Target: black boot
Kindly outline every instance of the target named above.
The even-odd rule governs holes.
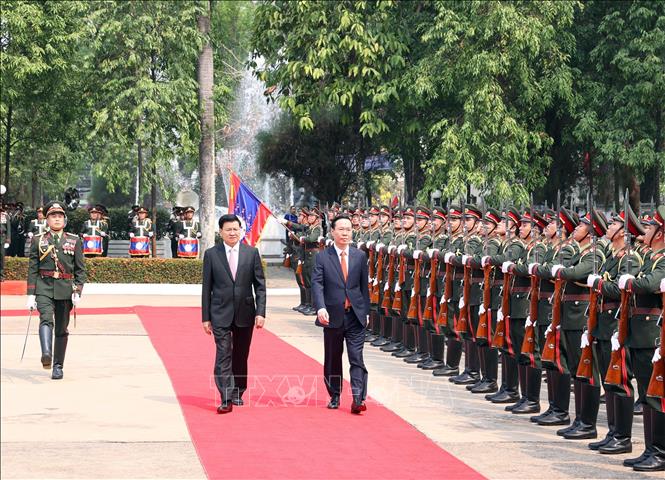
[[[402,322],[402,343],[404,347],[402,350],[392,353],[393,356],[397,358],[407,358],[415,353],[415,333],[412,327],[412,325]]]
[[[634,464],[633,469],[637,471],[661,471],[665,470],[665,413],[656,410],[647,404],[644,404],[645,439],[645,443],[647,438],[647,431],[649,431],[651,445],[646,447],[651,453],[643,460]]]
[[[414,325],[413,328],[415,338],[414,343],[417,352],[413,355],[404,359],[405,362],[409,364],[417,364],[424,361],[429,359],[430,357],[427,346],[428,342],[428,331],[423,327],[417,326],[419,325]]]
[[[518,408],[514,408],[512,411],[513,414],[525,414],[538,413],[540,410],[540,392],[541,378],[542,374],[540,369],[539,369],[528,366],[525,368],[526,384],[526,401]]]
[[[588,448],[592,450],[597,450],[602,446],[608,443],[615,433],[614,398],[614,393],[606,390],[605,395],[605,404],[607,416],[608,426],[608,431],[604,439],[597,442],[593,442],[588,445]]]
[[[550,414],[539,419],[536,423],[544,426],[567,425],[571,422],[568,411],[570,399],[570,374],[562,374],[558,371],[554,371],[551,377],[553,392],[553,407]]]
[[[391,353],[400,350],[402,347],[402,342],[401,329],[402,323],[399,317],[391,316],[390,343],[380,347],[380,350],[386,352]]]
[[[556,432],[558,436],[564,436],[569,433],[575,430],[579,427],[581,422],[580,417],[582,400],[581,387],[581,382],[577,378],[573,378],[573,387],[575,407],[575,417],[573,423],[568,427],[561,429]]]
[[[588,383],[580,382],[581,408],[578,418],[579,422],[577,427],[563,435],[565,439],[575,440],[597,438],[596,424],[598,411],[600,403],[600,388],[592,385]]]
[[[61,337],[55,337],[54,342],[53,366],[52,377],[55,380],[63,378],[63,368],[67,344],[68,340],[68,336],[63,336]]]
[[[41,324],[39,327],[39,334],[41,350],[41,362],[44,369],[50,369],[52,364],[52,343],[53,329],[51,325],[47,324]]]
[[[632,434],[633,412],[633,397],[623,396],[617,394],[614,395],[615,419],[615,433],[611,440],[603,446],[598,448],[599,452],[605,454],[617,454],[630,453],[632,450],[632,443],[631,438]]]
[[[377,339],[370,343],[373,346],[378,347],[387,346],[390,342],[390,336],[392,329],[392,317],[383,315],[380,315],[380,334]]]
[[[553,404],[553,400],[554,396],[553,391],[554,391],[553,386],[554,382],[553,378],[554,376],[552,371],[548,369],[544,370],[545,378],[545,382],[547,386],[548,394],[548,407],[545,412],[544,412],[539,415],[530,417],[530,422],[536,423],[542,418],[546,417],[552,413],[554,409]]]
[[[444,352],[445,336],[441,334],[432,333],[431,332],[429,336],[431,341],[431,357],[429,361],[421,366],[419,365],[423,370],[437,370],[445,365],[443,361],[444,356]]]
[[[457,369],[459,369],[459,365],[462,353],[462,342],[453,336],[449,336],[447,341],[446,364],[450,367]]]
[[[300,293],[300,304],[292,308],[294,310],[300,312],[305,306],[306,301],[305,298],[305,291],[304,287],[299,287]]]

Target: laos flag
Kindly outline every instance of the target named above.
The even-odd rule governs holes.
[[[267,222],[268,218],[272,213],[268,208],[254,193],[233,171],[230,172],[229,193],[229,213],[233,213],[242,219],[245,225],[245,232],[243,241],[252,246],[256,246],[260,239],[263,230]]]

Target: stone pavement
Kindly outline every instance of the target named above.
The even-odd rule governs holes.
[[[25,360],[19,362],[27,318],[23,317],[3,317],[1,323],[1,403],[2,478],[204,478],[205,474],[197,457],[167,375],[137,317],[130,315],[79,315],[77,328],[72,331],[63,381],[54,383],[40,366],[36,322],[34,317]],[[390,408],[444,448],[488,477],[498,479],[663,478],[657,474],[641,475],[619,465],[626,456],[603,456],[588,450],[585,442],[570,442],[555,436],[554,428],[536,427],[524,417],[504,412],[502,406],[492,405],[443,379],[438,379],[370,346],[365,351],[370,395]],[[320,362],[323,358],[322,332],[313,323],[313,318],[300,315],[289,308],[297,302],[295,297],[269,297],[268,328],[284,340]],[[116,307],[136,304],[160,306],[199,306],[200,299],[194,296],[115,297],[88,295],[79,307]],[[26,298],[2,296],[2,309],[22,308]],[[643,448],[641,419],[637,416],[634,427],[635,455]],[[605,412],[601,406],[599,435],[604,435]],[[278,287],[291,286],[284,277]],[[371,415],[371,402],[367,414]]]

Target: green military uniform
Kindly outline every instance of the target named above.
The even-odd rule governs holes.
[[[153,228],[152,221],[148,218],[141,219],[139,215],[133,218],[130,224],[129,234],[130,238],[137,237],[153,237]],[[135,254],[130,252],[130,257],[137,258],[148,257],[150,253],[144,254]],[[140,207],[137,213],[148,213],[147,209]]]
[[[299,220],[303,223],[286,222],[286,227],[291,231],[288,236],[287,251],[287,255],[290,255],[290,266],[294,273],[300,292],[300,304],[291,309],[304,314],[303,310],[308,310],[307,294],[304,281],[303,268],[303,264],[305,256],[304,246],[300,241],[300,236],[306,235],[309,228],[304,222],[306,221],[306,209],[301,209],[299,216]]]
[[[40,326],[39,331],[42,350],[42,363],[45,368],[49,368],[53,362],[53,379],[61,379],[68,337],[68,324],[75,293],[78,298],[82,291],[86,276],[81,240],[78,236],[70,233],[49,231],[41,235],[35,236],[31,245],[28,272],[27,293],[30,297],[30,307],[36,306],[40,314]],[[46,208],[46,216],[65,213],[60,202],[51,202]],[[52,357],[51,354],[51,339],[54,332],[55,336]]]
[[[8,215],[4,208],[4,205],[0,205],[0,281],[4,280],[4,269],[5,249],[8,248],[11,242],[11,223]]]
[[[186,218],[189,213],[194,213],[195,211],[194,207],[190,206],[184,210],[183,219],[175,223],[174,229],[174,233],[177,239],[197,239],[202,236],[199,222],[193,219],[190,220]],[[185,258],[196,258],[194,257],[182,257]],[[181,256],[179,252],[177,256]]]
[[[100,236],[104,239],[108,234],[108,224],[104,220],[98,219],[94,220],[90,219],[82,224],[79,234],[82,237],[88,235],[96,236]],[[103,255],[103,243],[102,246],[102,253],[84,253],[86,257],[93,257],[99,255]],[[96,213],[101,214],[102,212],[95,207],[90,210],[90,214]]]
[[[309,220],[310,224],[306,234],[302,236],[300,240],[304,250],[303,269],[303,277],[306,294],[306,305],[307,307],[303,313],[307,315],[313,315],[317,313],[312,305],[311,292],[311,277],[315,259],[315,255],[321,250],[321,242],[323,235],[323,230],[320,224],[320,214],[318,209],[314,208],[308,211],[308,217],[316,217],[316,220]]]

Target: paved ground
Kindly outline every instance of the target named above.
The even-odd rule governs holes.
[[[39,364],[39,345],[34,321],[24,361],[19,362],[26,322],[25,317],[3,317],[1,324],[1,416],[2,478],[201,478],[206,477],[188,435],[184,421],[165,371],[137,317],[133,315],[78,316],[78,324],[71,337],[63,382],[53,382]],[[370,394],[446,449],[488,477],[497,479],[588,478],[663,478],[658,475],[640,475],[619,465],[627,455],[606,457],[589,451],[585,442],[565,441],[554,434],[555,429],[534,426],[525,417],[509,414],[443,379],[438,379],[371,347],[366,347],[366,361],[370,374]],[[317,360],[322,361],[322,333],[309,318],[293,312],[290,307],[297,302],[295,297],[270,297],[269,301],[268,328],[289,343]],[[144,305],[199,305],[199,297],[139,297],[87,296],[80,307]],[[2,309],[22,308],[26,298],[2,296]],[[636,418],[634,429],[635,452],[640,454],[642,447],[642,419]],[[276,275],[268,274],[273,287],[290,287],[289,278],[277,270]],[[605,417],[602,407],[598,425],[604,425]]]

